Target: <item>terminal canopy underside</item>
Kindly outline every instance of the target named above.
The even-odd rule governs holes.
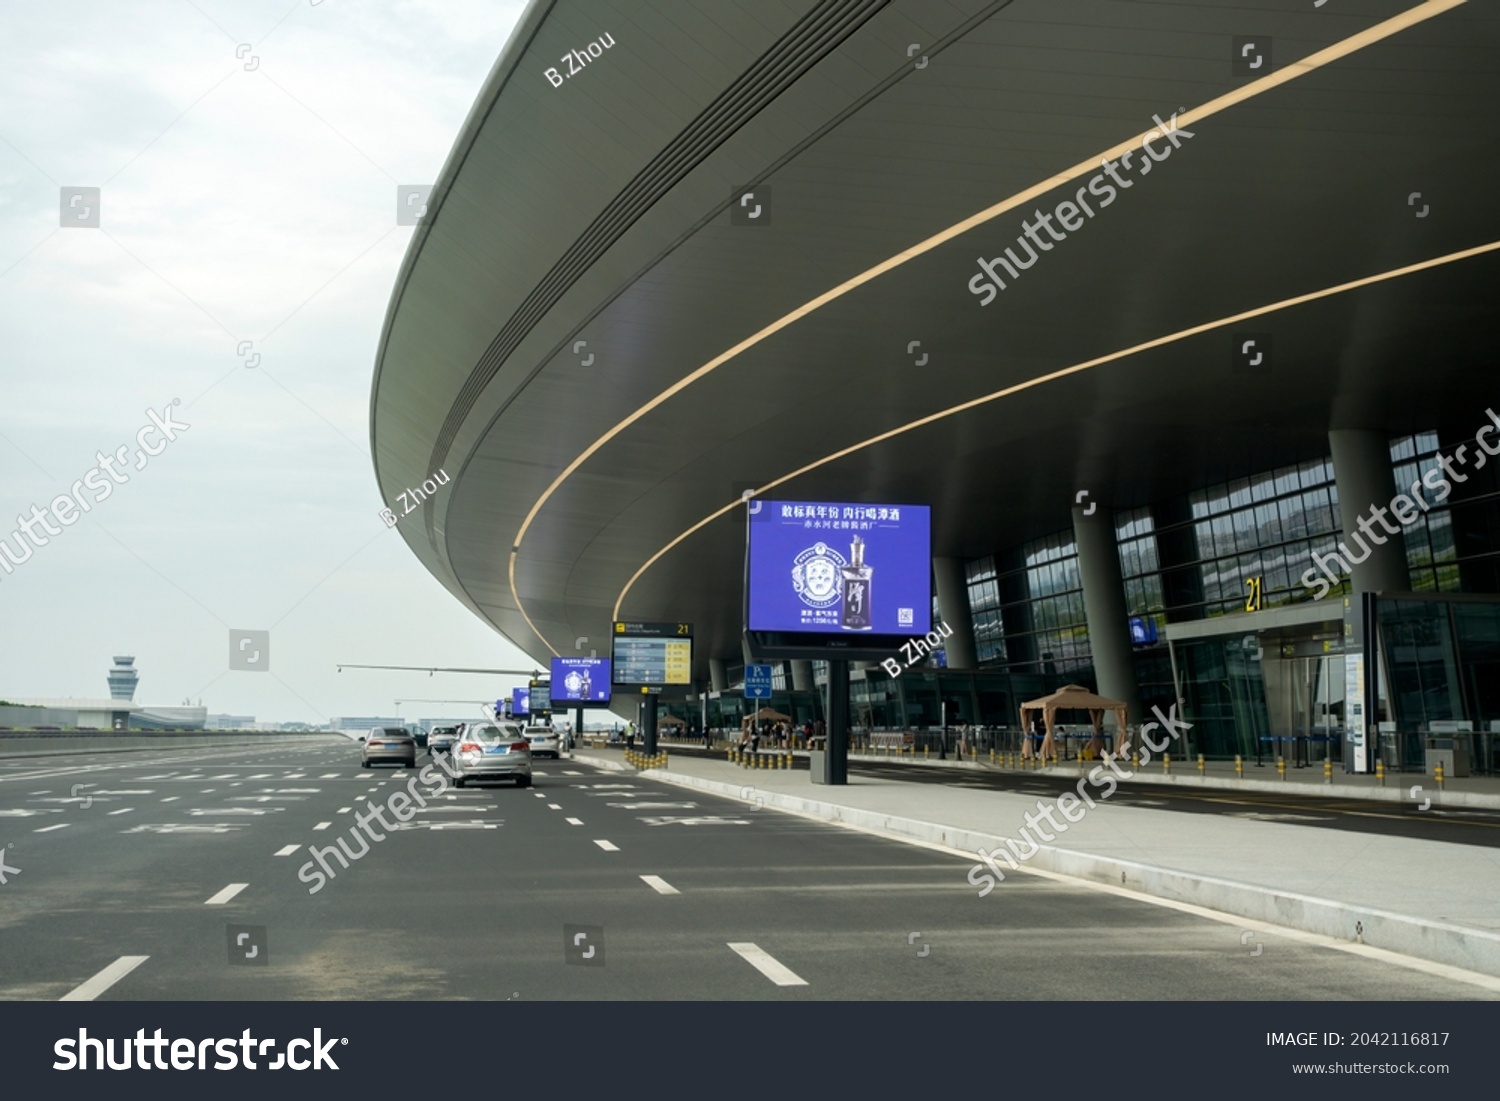
[[[1067,528],[1079,492],[1116,511],[1327,453],[1330,428],[1472,434],[1498,399],[1491,347],[1500,235],[1493,111],[1500,98],[1500,10],[1476,3],[1353,2],[1252,11],[1241,5],[1079,0],[600,3],[533,3],[501,58],[440,178],[401,274],[381,342],[370,416],[377,476],[386,502],[442,470],[452,477],[399,525],[418,557],[455,595],[534,657],[602,650],[614,617],[693,622],[699,680],[710,656],[739,656],[746,488],[793,500],[930,503],[934,555],[970,558]]]

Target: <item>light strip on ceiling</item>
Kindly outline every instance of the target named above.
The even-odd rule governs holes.
[[[1152,127],[983,210],[894,255],[812,299],[723,352],[650,399],[596,439],[558,474],[529,510],[514,539],[508,565],[508,579],[513,600],[522,617],[548,650],[558,654],[528,615],[518,594],[515,574],[520,547],[536,516],[562,484],[602,447],[640,419],[730,360],[838,298],[919,256],[1007,212],[1080,177],[1095,172],[1102,161],[1116,159],[1128,151],[1143,147],[1145,139],[1155,131]],[[1463,5],[1468,0],[1428,0],[1408,10],[1177,116],[1177,126],[1186,127],[1305,75],[1432,18]]]
[[[753,491],[753,496],[759,496],[779,485],[863,449],[940,420],[1034,387],[1220,328],[1354,290],[1499,250],[1500,240],[1297,296],[1185,329],[1029,379],[909,422],[837,451],[788,473]],[[736,500],[702,519],[659,550],[638,569],[618,595],[612,618],[619,619],[621,607],[632,586],[656,561],[698,530],[745,503]]]

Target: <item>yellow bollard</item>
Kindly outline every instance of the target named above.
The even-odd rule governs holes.
[[[1139,756],[1138,751],[1133,750],[1131,758],[1132,765],[1132,769],[1139,769]]]
[[[1241,755],[1237,754],[1235,757],[1235,771],[1238,779],[1243,779],[1243,760]]]
[[[996,764],[996,758],[995,751],[992,747],[989,751],[989,759],[992,766]]]
[[[1277,770],[1279,775],[1282,780],[1286,780],[1286,771],[1287,767],[1284,757],[1278,757],[1277,764]]]
[[[923,753],[924,761],[929,759],[929,747],[925,745],[923,747]]]
[[[1385,784],[1385,772],[1383,760],[1377,760],[1375,768],[1375,773],[1377,780],[1383,788]]]
[[[1435,767],[1434,778],[1440,789],[1443,787],[1445,778],[1443,765],[1439,762]]]
[[[1331,758],[1325,758],[1323,765],[1324,782],[1328,784],[1332,784],[1333,768]]]
[[[1170,774],[1170,753],[1163,753],[1163,772],[1165,776]]]
[[[1197,767],[1201,777],[1206,779],[1206,763],[1204,754],[1200,753],[1197,759]]]

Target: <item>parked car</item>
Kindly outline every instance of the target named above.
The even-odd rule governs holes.
[[[548,755],[555,759],[560,758],[562,747],[561,739],[557,731],[550,726],[540,725],[532,725],[524,728],[524,734],[530,744],[533,756],[542,755]]]
[[[444,726],[435,728],[428,734],[427,747],[430,753],[450,752],[459,729],[457,726]]]
[[[417,746],[414,738],[405,728],[379,728],[370,732],[364,742],[361,764],[363,768],[369,768],[376,762],[393,762],[410,767],[416,766]]]
[[[518,787],[530,787],[532,782],[532,746],[519,724],[507,720],[496,724],[484,723],[464,724],[452,750],[452,763],[456,771],[454,786],[461,788],[472,782],[490,779],[514,779]]]

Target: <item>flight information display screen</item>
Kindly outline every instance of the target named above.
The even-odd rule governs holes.
[[[692,626],[686,623],[641,623],[615,622],[612,636],[613,684],[634,686],[656,686],[689,685],[691,681],[692,655]]]

